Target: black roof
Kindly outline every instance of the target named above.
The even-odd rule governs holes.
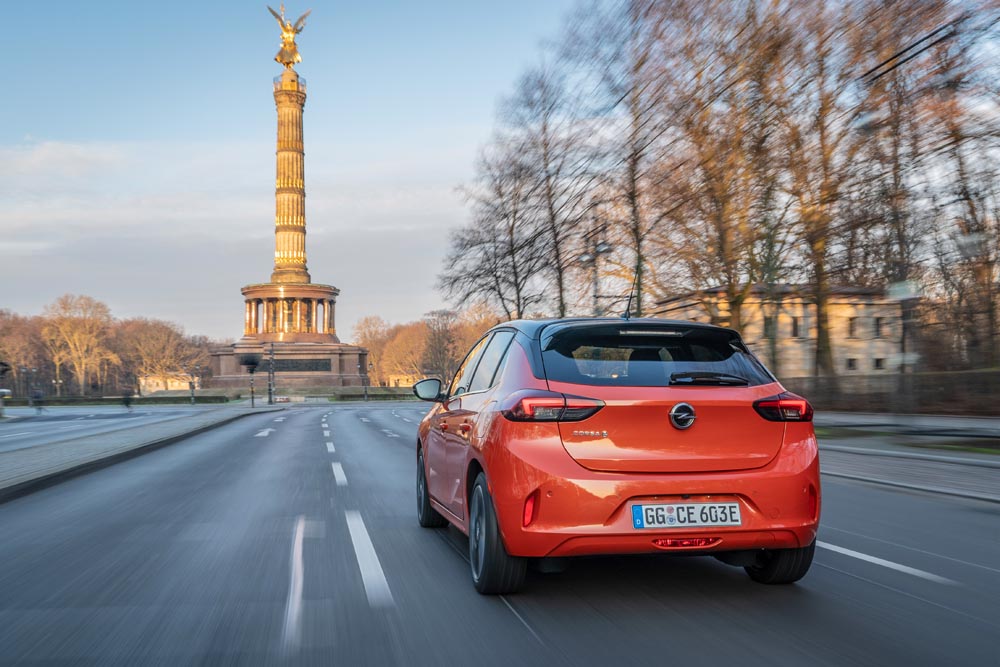
[[[562,329],[568,327],[598,324],[613,324],[623,326],[650,326],[667,327],[671,326],[703,329],[728,332],[739,336],[735,330],[710,324],[681,320],[675,320],[655,318],[642,318],[626,319],[619,317],[575,317],[571,318],[527,319],[513,320],[496,325],[493,329],[506,328],[513,328],[536,340],[540,339],[543,331],[547,329]]]

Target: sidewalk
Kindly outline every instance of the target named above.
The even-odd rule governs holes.
[[[902,488],[1000,503],[1000,456],[929,449],[931,439],[921,438],[923,447],[908,447],[900,445],[896,437],[875,436],[853,438],[819,439],[821,474],[882,484]]]
[[[814,422],[817,427],[855,428],[870,431],[952,437],[991,437],[1000,438],[1000,417],[984,417],[911,414],[837,412],[817,411],[814,417]]]
[[[174,419],[75,439],[0,453],[0,502],[4,501],[69,477],[116,462],[177,441],[186,437],[209,430],[248,415],[284,410],[286,408],[265,406],[252,409],[247,405],[228,405],[196,414],[181,415]]]

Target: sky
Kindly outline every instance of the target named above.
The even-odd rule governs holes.
[[[124,1],[4,3],[17,17],[5,36],[6,66],[0,110],[0,307],[30,316],[65,293],[89,295],[108,304],[116,318],[149,317],[177,322],[189,333],[224,339],[242,335],[243,304],[240,286],[268,281],[273,265],[275,113],[271,81],[283,68],[272,59],[280,47],[279,27],[262,2],[236,1],[169,3]],[[544,43],[557,37],[576,0],[372,0],[368,2],[308,0],[285,7],[292,19],[313,8],[297,44],[304,60],[295,68],[308,84],[305,123],[308,267],[314,282],[338,286],[337,327],[341,340],[350,341],[356,321],[367,314],[402,323],[447,305],[435,288],[451,231],[467,221],[468,210],[457,188],[471,179],[477,151],[492,135],[496,108],[524,70],[540,62]]]

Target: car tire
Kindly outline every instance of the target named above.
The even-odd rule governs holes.
[[[447,520],[431,506],[426,481],[424,460],[422,450],[418,448],[417,463],[416,496],[417,504],[417,517],[420,526],[427,528],[439,528],[447,525]]]
[[[516,592],[524,582],[527,563],[526,559],[510,556],[507,552],[503,544],[495,511],[484,474],[480,473],[476,478],[470,499],[469,540],[469,559],[474,586],[479,593],[486,595],[501,595]]]
[[[789,549],[767,550],[760,558],[757,564],[745,566],[745,570],[751,579],[759,583],[770,584],[789,584],[798,581],[808,572],[814,556],[815,546],[815,541],[806,547]]]

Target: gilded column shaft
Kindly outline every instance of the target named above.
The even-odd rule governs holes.
[[[277,112],[275,236],[275,259],[272,283],[310,283],[310,278],[307,268],[306,250],[303,127],[303,112],[306,96],[304,83],[292,69],[286,69],[280,78],[276,79],[274,95]]]

